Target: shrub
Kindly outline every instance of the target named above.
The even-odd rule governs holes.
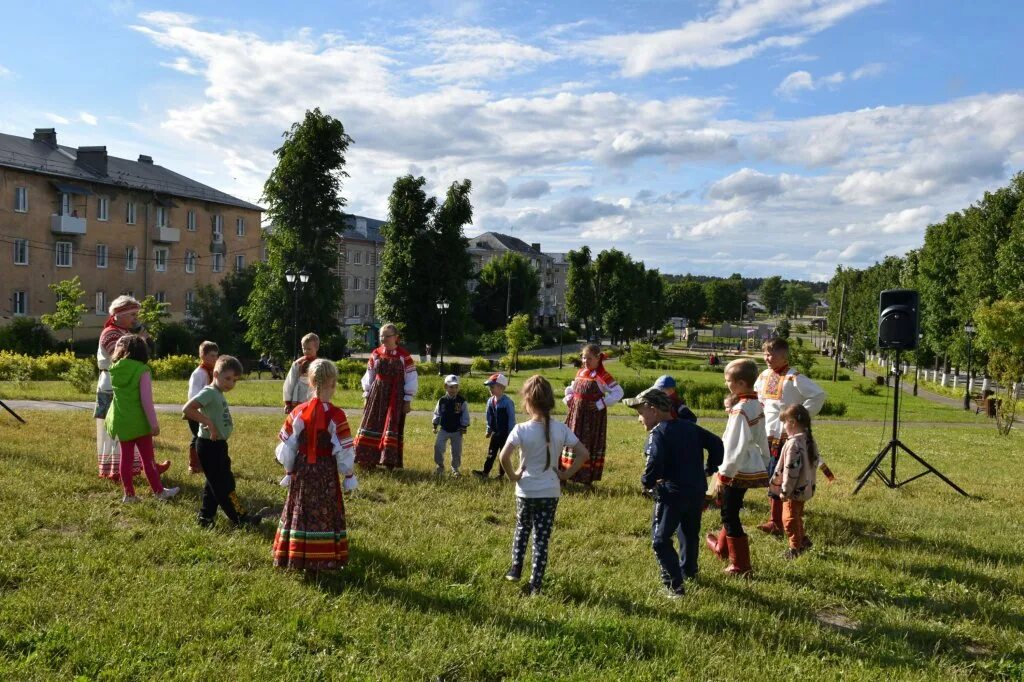
[[[477,336],[467,334],[455,339],[454,339],[447,345],[445,350],[454,355],[464,356],[477,354],[480,351]]]
[[[518,370],[527,370],[543,368],[554,368],[558,366],[558,356],[553,356],[520,355],[518,359]],[[500,367],[506,371],[512,371],[513,362],[511,356],[507,355],[501,358],[498,362]]]
[[[6,351],[0,351],[0,380],[16,382],[20,387],[31,379],[33,360],[30,356]]]
[[[499,352],[503,353],[507,351],[507,341],[504,329],[499,329],[490,332],[486,332],[480,335],[477,341],[477,345],[480,352],[487,353],[495,353]]]
[[[480,356],[477,356],[472,359],[471,368],[470,366],[471,372],[490,373],[491,369],[491,361],[484,357]]]
[[[198,360],[195,356],[189,355],[174,355],[163,358],[151,359],[148,363],[154,379],[166,380],[173,379],[188,379],[193,371],[198,365]]]
[[[442,376],[420,376],[417,398],[436,401],[445,394],[445,390]],[[460,384],[460,393],[468,402],[484,404],[490,396],[489,389],[480,382],[467,382]],[[483,414],[478,416],[482,418]]]
[[[837,400],[826,400],[818,416],[842,416],[846,414],[847,410],[847,406],[845,402]]]
[[[728,394],[728,390],[723,386],[719,386],[704,384],[693,384],[687,383],[682,385],[681,395],[690,407],[694,409],[719,410],[724,409],[723,402]]]
[[[367,361],[365,360],[345,358],[347,359],[333,360],[338,370],[339,374],[352,373],[356,373],[361,376],[366,371],[367,365]]]
[[[31,359],[31,378],[34,380],[56,380],[62,378],[61,375],[66,372],[78,361],[70,351],[66,351],[58,354],[47,354]]]
[[[362,391],[361,379],[364,372],[339,372],[337,383],[338,389],[347,390],[357,390]]]
[[[577,331],[573,329],[564,329],[562,336],[562,343],[565,344],[576,343],[579,337]],[[557,337],[556,340],[557,343]]]
[[[8,351],[28,355],[38,355],[52,351],[57,345],[49,329],[33,318],[19,317],[14,319],[8,324],[0,328],[0,351]]]
[[[438,371],[438,363],[434,362],[427,361],[423,362],[418,362],[416,365],[417,372],[421,377],[425,375],[437,375]]]
[[[97,376],[96,368],[90,362],[79,360],[70,366],[67,371],[62,374],[61,378],[67,381],[80,393],[90,393],[94,389]]]
[[[182,323],[172,322],[165,325],[155,342],[155,355],[161,357],[172,355],[197,353],[198,343],[189,328]]]
[[[856,392],[866,396],[879,396],[881,393],[881,388],[879,385],[867,383],[858,383],[853,386],[853,390]]]

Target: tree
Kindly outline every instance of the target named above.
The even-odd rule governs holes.
[[[315,331],[326,341],[340,333],[338,315],[344,304],[340,279],[332,272],[337,260],[338,239],[344,228],[342,208],[347,202],[340,194],[347,150],[352,141],[340,121],[316,109],[306,112],[303,122],[294,124],[284,135],[284,143],[275,152],[278,162],[264,185],[263,199],[267,204],[267,214],[272,226],[266,234],[267,262],[257,264],[251,293],[241,313],[248,326],[244,336],[253,348],[288,357],[293,323],[304,331]],[[288,269],[309,272],[309,282],[299,290],[297,310],[293,310],[294,297],[283,276]]]
[[[222,353],[246,356],[253,355],[253,349],[245,342],[248,335],[248,326],[241,312],[248,302],[249,295],[255,285],[256,267],[250,266],[230,274],[220,281],[219,287],[211,285],[200,286],[195,291],[192,303],[186,311],[186,323],[193,335],[201,340],[212,340],[218,343]]]
[[[478,283],[474,297],[473,316],[487,331],[504,327],[508,321],[505,314],[507,306],[511,316],[520,313],[532,314],[537,309],[540,286],[540,278],[530,261],[520,254],[509,251],[488,262],[477,276]]]
[[[814,294],[809,288],[802,284],[796,283],[787,283],[783,288],[783,295],[784,305],[788,315],[799,317],[808,306],[814,302]]]
[[[624,365],[629,368],[634,370],[639,378],[642,369],[653,367],[659,358],[658,352],[652,345],[645,343],[635,343],[630,346],[630,350],[622,354],[621,359]]]
[[[348,345],[350,350],[354,352],[365,352],[371,349],[368,341],[369,335],[371,331],[369,326],[360,324],[352,327],[352,331]]]
[[[707,309],[705,314],[706,320],[709,324],[713,324],[736,318],[740,315],[742,304],[745,299],[745,292],[742,288],[742,282],[730,278],[729,280],[712,280],[705,283],[703,288],[707,304]]]
[[[148,335],[154,343],[159,337],[167,323],[171,315],[168,311],[169,303],[160,302],[152,295],[147,295],[140,303],[141,307],[137,316],[138,321],[145,329]]]
[[[81,325],[81,318],[88,308],[78,300],[86,293],[81,286],[79,276],[49,284],[48,288],[56,295],[56,308],[54,313],[41,315],[41,322],[56,332],[66,328],[70,331],[70,342],[73,346],[75,328]]]
[[[1014,422],[1017,404],[1015,387],[1024,377],[1024,302],[1018,301],[1001,300],[990,304],[980,303],[974,314],[978,330],[978,345],[989,352],[988,369],[1006,389],[1000,408],[1000,432],[1006,435]]]
[[[514,315],[505,330],[507,348],[511,361],[511,367],[514,371],[518,371],[518,357],[521,351],[527,348],[533,339],[533,335],[530,329],[530,319],[529,315],[524,314]]]
[[[764,280],[760,289],[761,302],[765,307],[769,314],[774,314],[779,311],[783,303],[783,288],[781,276],[772,276]]]
[[[590,248],[585,245],[581,249],[569,251],[567,255],[568,266],[565,298],[567,315],[572,319],[582,322],[585,328],[587,339],[594,335],[593,329],[595,317],[597,313],[597,301],[595,289],[595,274],[592,261]]]
[[[687,279],[681,282],[676,282],[671,284],[666,295],[667,301],[668,313],[673,316],[686,317],[692,325],[697,325],[704,316],[707,309],[707,301],[703,287],[700,283],[692,279]]]

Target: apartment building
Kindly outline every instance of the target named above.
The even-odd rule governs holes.
[[[335,271],[341,280],[344,292],[344,308],[341,317],[343,327],[347,330],[356,325],[369,325],[373,336],[369,341],[373,344],[380,321],[376,317],[374,304],[381,270],[381,258],[384,247],[384,240],[381,234],[382,221],[355,215],[346,215],[346,228],[339,242],[338,262]]]
[[[547,254],[542,252],[540,243],[529,244],[515,237],[495,232],[486,232],[480,235],[469,238],[469,250],[473,263],[474,271],[478,272],[491,260],[499,257],[509,251],[515,252],[529,260],[538,272],[541,287],[538,292],[538,306],[535,316],[536,323],[542,326],[552,326],[565,319],[565,288],[568,266],[564,254]]]
[[[135,161],[109,156],[105,147],[70,147],[59,145],[55,129],[37,129],[31,139],[0,133],[0,289],[3,293],[0,324],[15,316],[38,316],[55,310],[55,298],[47,285],[79,275],[89,309],[78,337],[99,332],[110,301],[123,292],[141,299],[150,294],[169,305],[168,311],[180,321],[199,286],[217,283],[229,273],[262,258],[261,208],[157,165],[150,156],[141,155]]]

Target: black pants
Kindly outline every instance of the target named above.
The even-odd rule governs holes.
[[[191,419],[187,420],[190,431],[192,434],[192,439],[190,443],[190,447],[194,448],[196,446],[198,438],[199,423]]]
[[[747,489],[735,487],[730,485],[723,488],[722,496],[721,517],[723,526],[726,530],[727,535],[731,537],[742,537],[746,535],[743,529],[740,519],[740,512]]]
[[[211,440],[200,437],[197,440],[197,452],[206,479],[199,514],[202,519],[211,520],[215,517],[218,505],[233,523],[239,523],[245,512],[235,493],[235,480],[232,472],[227,441],[221,440]]]
[[[484,464],[483,471],[485,475],[489,475],[497,457],[504,446],[509,436],[509,432],[492,432],[489,442],[487,457]],[[502,476],[504,472],[499,462],[498,467],[498,477]]]
[[[682,581],[684,576],[691,577],[697,574],[697,555],[699,544],[700,524],[703,505],[703,496],[677,495],[661,495],[655,504],[652,517],[652,547],[659,563],[664,581],[670,587],[677,587]],[[678,554],[673,544],[673,538],[676,534],[677,528],[682,530],[683,539]]]

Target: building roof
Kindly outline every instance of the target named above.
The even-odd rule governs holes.
[[[78,149],[61,145],[53,146],[42,141],[0,133],[0,166],[68,179],[200,200],[258,211],[265,211],[261,207],[242,200],[203,184],[149,161],[132,161],[108,155],[106,174],[78,162]]]
[[[468,238],[470,250],[479,249],[501,251],[515,251],[533,257],[545,257],[546,255],[516,237],[495,232],[486,232],[474,237]]]
[[[347,240],[355,240],[373,242],[379,244],[383,244],[385,240],[381,233],[381,229],[385,222],[377,219],[354,215],[349,214],[345,216],[345,231],[342,236]]]

